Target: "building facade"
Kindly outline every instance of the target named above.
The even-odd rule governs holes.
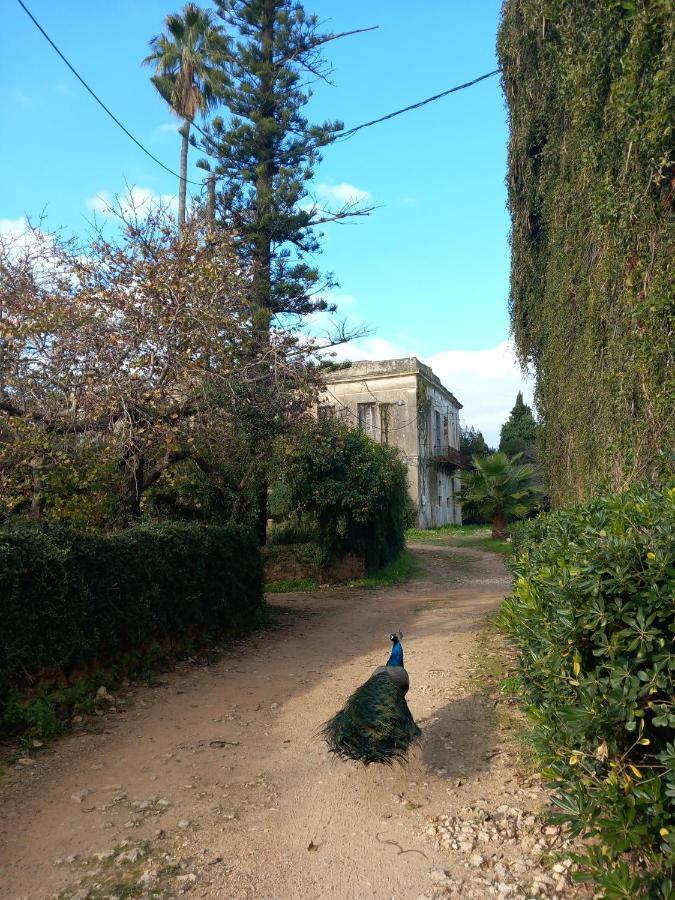
[[[460,487],[458,473],[463,461],[459,451],[459,410],[463,407],[454,395],[444,387],[431,369],[414,357],[379,361],[356,361],[347,368],[330,373],[326,378],[327,385],[319,400],[318,418],[338,418],[358,427],[378,442],[398,448],[407,464],[409,494],[418,514],[419,528],[429,528],[447,524],[461,524],[461,509],[456,496]]]

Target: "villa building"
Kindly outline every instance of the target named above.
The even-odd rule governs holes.
[[[429,528],[447,524],[461,524],[461,509],[456,496],[460,487],[458,473],[463,463],[459,448],[459,411],[463,406],[430,369],[415,357],[380,361],[356,361],[344,370],[338,370],[328,375],[326,389],[320,398],[317,413],[319,418],[337,417],[358,427],[377,441],[399,449],[407,465],[409,494],[418,513],[419,528]]]

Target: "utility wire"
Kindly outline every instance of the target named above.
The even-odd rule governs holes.
[[[340,132],[333,138],[328,140],[324,146],[348,139],[361,130],[383,122],[436,101],[455,92],[468,88],[501,72],[502,70],[498,69],[482,75],[470,81],[449,89],[418,102],[378,118]],[[215,147],[216,141],[209,135],[195,123],[192,123],[194,128]]]
[[[359,131],[421,107],[444,97],[450,94],[470,87],[478,83],[499,73],[501,70],[498,69],[482,75],[470,81],[454,87],[404,108],[397,110],[386,115],[359,125],[338,134],[334,141],[347,139]]]
[[[36,19],[22,0],[16,0],[36,27],[58,55],[92,97],[121,130],[150,158],[167,172],[180,180],[180,175],[167,166],[147,149],[120,121],[87,83],[61,51]],[[348,139],[361,130],[383,122],[436,101],[450,94],[470,87],[499,73],[499,69],[480,76],[470,81],[454,87],[413,104],[373,120],[361,124],[345,131],[340,132],[329,144]],[[210,142],[215,143],[209,135],[193,122],[192,126]],[[203,187],[202,183],[186,179],[189,184]]]
[[[130,132],[97,95],[59,49],[53,41],[35,18],[22,0],[16,0],[37,28],[62,60],[94,99],[118,126],[144,153],[165,170],[180,180],[180,176],[157,158]],[[201,187],[202,183],[186,179],[187,183]]]

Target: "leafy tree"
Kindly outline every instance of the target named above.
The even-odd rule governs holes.
[[[350,552],[364,556],[369,569],[378,568],[394,557],[403,548],[407,509],[407,481],[406,468],[397,451],[377,443],[357,429],[335,420],[311,421],[289,431],[281,441],[276,460],[276,468],[279,474],[277,493],[283,493],[283,504],[292,511],[298,525],[311,525],[323,550],[333,559]]]
[[[499,450],[509,456],[521,453],[530,461],[536,460],[536,446],[537,426],[531,409],[523,400],[522,392],[519,391],[513,408],[508,419],[501,428]]]
[[[520,462],[521,454],[510,459],[504,452],[498,452],[493,455],[473,458],[474,470],[463,472],[460,501],[470,514],[483,520],[488,516],[492,521],[492,538],[503,539],[508,536],[507,523],[514,518],[523,518],[536,508],[541,491],[535,480],[536,470],[532,464]]]
[[[462,426],[460,430],[460,452],[469,459],[476,455],[481,456],[488,455],[491,451],[487,444],[481,431],[472,426]]]
[[[197,113],[205,113],[216,105],[223,86],[222,64],[229,45],[221,27],[215,23],[213,12],[201,9],[193,3],[188,3],[181,13],[167,16],[165,21],[166,33],[156,36],[150,41],[151,53],[143,62],[155,66],[156,74],[150,79],[158,92],[176,114],[183,119],[178,218],[181,228],[185,222],[187,179],[187,160],[191,126]]]
[[[291,328],[276,327],[272,340],[261,344],[249,310],[246,292],[247,279],[226,232],[212,234],[197,222],[188,222],[179,236],[171,219],[158,209],[143,219],[131,215],[113,237],[95,233],[88,247],[75,246],[38,230],[20,238],[0,237],[0,341],[4,344],[0,369],[0,510],[6,514],[31,509],[35,517],[46,515],[68,518],[73,494],[79,509],[94,495],[115,495],[122,519],[139,517],[145,494],[174,467],[189,462],[230,497],[243,493],[266,465],[255,445],[254,421],[286,423],[298,417],[317,393],[319,378],[313,347]],[[252,357],[274,369],[261,390]]]

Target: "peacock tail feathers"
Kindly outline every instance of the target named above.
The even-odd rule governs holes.
[[[404,759],[410,746],[422,733],[414,721],[405,699],[405,691],[400,680],[381,669],[375,673],[349,697],[344,707],[323,726],[322,733],[331,751],[344,759],[352,759],[367,764],[375,762],[390,764],[394,761]]]

